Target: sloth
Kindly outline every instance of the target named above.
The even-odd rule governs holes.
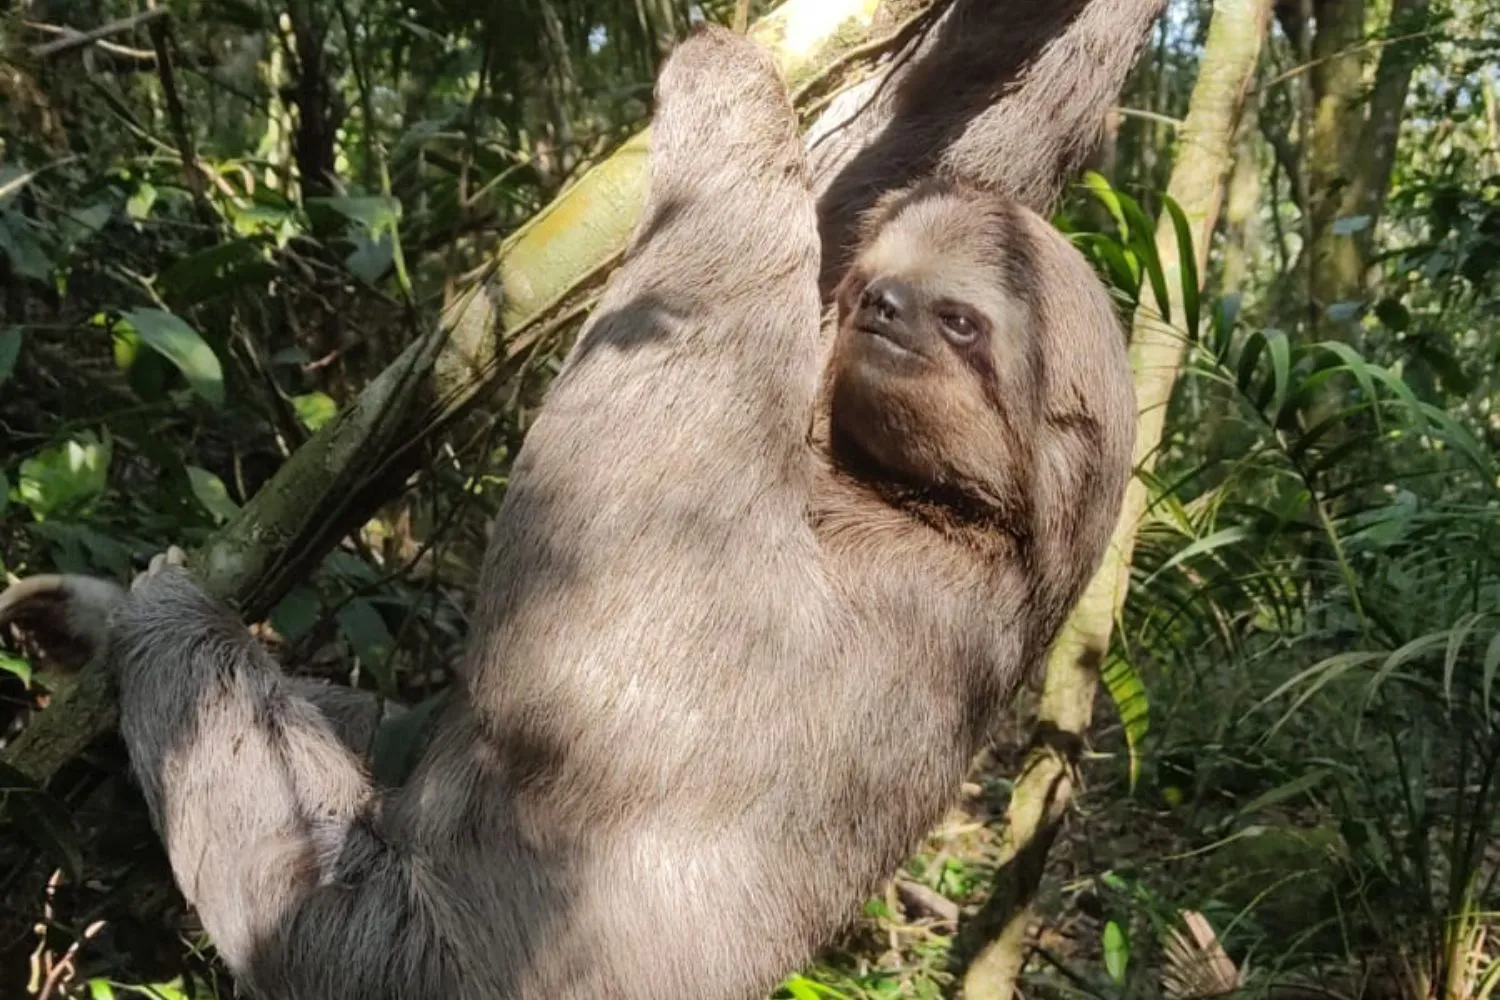
[[[304,1000],[634,1000],[660,996],[742,1000],[763,995],[831,938],[942,816],[998,714],[1039,661],[1101,558],[1130,472],[1135,407],[1121,328],[1109,297],[1083,257],[1036,213],[954,179],[933,176],[876,202],[828,317],[821,306],[819,221],[789,94],[767,53],[727,31],[703,27],[672,53],[658,78],[648,201],[619,270],[571,351],[519,453],[489,544],[455,692],[412,776],[397,790],[374,787],[343,695],[287,679],[229,610],[206,598],[174,556],[157,559],[128,594],[96,579],[38,577],[0,599],[0,610],[36,612],[99,646],[119,681],[122,737],[179,884],[243,989],[259,997]]]

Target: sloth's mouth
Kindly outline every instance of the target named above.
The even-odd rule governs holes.
[[[857,325],[854,330],[874,340],[884,350],[897,357],[919,360],[926,360],[924,355],[896,339],[886,332],[869,326]]]

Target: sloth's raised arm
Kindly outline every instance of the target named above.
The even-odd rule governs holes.
[[[884,194],[937,171],[1014,200],[1045,216],[1103,138],[1106,118],[1165,3],[1154,0],[953,0],[933,28],[910,42],[886,72],[850,88],[821,116],[808,138],[823,231],[823,279],[825,294],[839,282],[856,244],[859,217]]]
[[[619,406],[622,385],[644,382],[656,401],[643,405],[667,418],[687,398],[697,437],[750,444],[763,459],[768,441],[789,448],[802,437],[814,390],[820,309],[817,287],[819,248],[815,203],[808,184],[804,151],[786,86],[767,51],[721,28],[705,25],[671,54],[658,79],[652,129],[649,197],[621,267],[575,347],[548,403],[557,414],[578,406]]]

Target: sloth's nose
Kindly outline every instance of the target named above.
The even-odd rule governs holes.
[[[906,327],[915,311],[916,293],[910,285],[897,279],[885,278],[874,281],[866,288],[861,297],[859,307],[859,324],[881,334],[896,333]]]

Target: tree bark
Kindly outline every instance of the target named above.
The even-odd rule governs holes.
[[[1312,92],[1312,118],[1303,149],[1309,199],[1310,222],[1309,291],[1314,315],[1326,321],[1329,309],[1345,300],[1339,297],[1351,286],[1350,275],[1338,271],[1342,263],[1336,253],[1337,237],[1334,230],[1348,186],[1353,159],[1363,126],[1363,52],[1358,49],[1364,32],[1365,10],[1364,0],[1314,0],[1316,30],[1310,46],[1311,63],[1307,82]]]
[[[892,54],[881,69],[830,104],[809,132],[831,269],[853,236],[857,206],[938,166],[1009,193],[1045,212],[1089,150],[1163,0],[1014,0],[998,15],[989,0],[899,0],[879,19],[876,0],[790,0],[752,28],[752,35],[769,47],[805,103],[873,58]],[[509,380],[536,346],[575,327],[624,245],[644,201],[649,132],[642,133],[580,179],[499,248],[494,261],[446,310],[437,328],[406,350],[345,412],[314,435],[206,546],[190,555],[190,567],[207,590],[256,620],[318,563],[329,548],[404,485],[426,445],[476,399]],[[114,725],[114,704],[101,667],[95,664],[34,721],[1,758],[40,782]]]
[[[1261,217],[1262,167],[1258,154],[1257,110],[1253,96],[1242,114],[1235,146],[1234,161],[1228,184],[1224,211],[1225,237],[1221,285],[1224,294],[1241,292],[1253,266],[1252,257],[1261,241],[1260,221]]]
[[[1390,185],[1411,77],[1417,61],[1425,46],[1419,40],[1406,37],[1424,21],[1430,0],[1393,0],[1386,33],[1388,40],[1381,54],[1354,156],[1348,167],[1348,177],[1336,213],[1336,219],[1348,219],[1355,231],[1345,234],[1328,233],[1326,295],[1331,302],[1348,302],[1364,299],[1369,265],[1375,246],[1375,236]]]
[[[959,964],[979,949],[964,978],[967,1000],[1010,1000],[1025,961],[1025,939],[1047,854],[1068,805],[1114,623],[1127,593],[1135,535],[1149,504],[1145,483],[1139,476],[1129,484],[1118,525],[1101,566],[1050,654],[1031,752],[1014,789],[1007,816],[1008,856],[1003,859],[992,897],[956,942],[955,954]],[[1199,281],[1205,272],[1210,241],[1219,217],[1238,127],[1270,15],[1273,0],[1221,0],[1215,6],[1200,71],[1182,129],[1168,191],[1190,220]],[[1167,408],[1183,357],[1184,335],[1165,324],[1155,310],[1142,305],[1134,317],[1130,351],[1139,408],[1136,467],[1149,470],[1160,442]],[[1175,227],[1164,211],[1155,237],[1168,285],[1173,316],[1183,315],[1181,259]]]

